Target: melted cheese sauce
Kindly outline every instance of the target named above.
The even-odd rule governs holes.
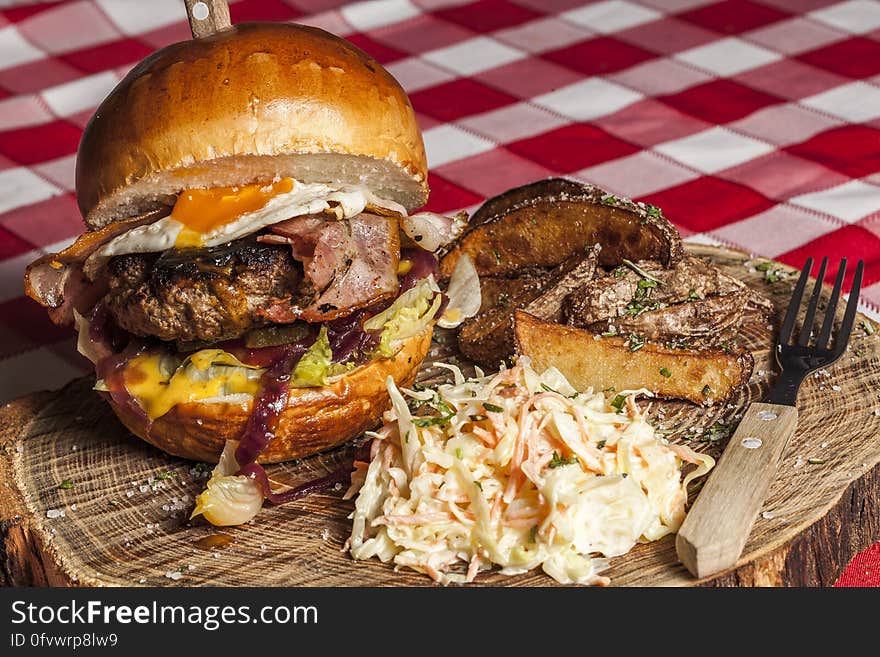
[[[270,200],[282,194],[290,193],[294,187],[294,179],[285,178],[277,182],[266,185],[258,184],[243,186],[185,190],[180,194],[170,216],[183,226],[175,241],[175,248],[197,247],[202,245],[204,235],[230,223],[245,215],[258,211],[265,207]]]
[[[151,420],[161,417],[178,404],[201,401],[236,394],[255,395],[259,389],[259,383],[263,370],[246,367],[231,354],[218,349],[204,349],[190,356],[188,366],[180,368],[168,367],[167,358],[157,354],[145,354],[135,358],[128,364],[124,373],[124,382],[128,391],[144,409]]]

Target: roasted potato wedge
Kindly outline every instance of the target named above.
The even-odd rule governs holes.
[[[562,301],[570,291],[592,276],[595,270],[597,250],[593,248],[586,253],[574,255],[542,278],[539,286],[528,288],[505,305],[492,308],[479,314],[461,325],[458,335],[459,348],[463,354],[475,362],[491,369],[497,368],[500,362],[513,354],[514,350],[513,319],[514,311],[520,308],[524,309],[532,315],[548,321],[562,321]]]
[[[642,348],[633,352],[624,337],[604,337],[585,330],[541,320],[523,311],[516,311],[514,319],[515,345],[518,354],[529,356],[535,369],[540,372],[551,366],[558,368],[576,390],[632,390],[644,388],[663,398],[683,399],[706,406],[726,401],[749,380],[755,362],[748,351],[729,353],[721,349],[710,348],[697,350],[673,349],[647,341]]]
[[[469,253],[480,276],[516,276],[525,268],[536,267],[549,268],[556,267],[574,254],[598,243],[602,247],[599,264],[606,267],[619,265],[624,258],[633,261],[648,259],[658,260],[666,265],[676,262],[684,254],[680,234],[663,216],[658,208],[619,198],[593,186],[557,178],[534,183],[511,190],[486,202],[473,216],[466,232],[455,246],[441,259],[440,270],[442,278],[449,278],[461,253]]]
[[[504,307],[510,305],[513,300],[529,292],[540,288],[548,273],[544,270],[539,270],[535,273],[529,273],[515,278],[480,276],[481,298],[480,313],[496,308]]]

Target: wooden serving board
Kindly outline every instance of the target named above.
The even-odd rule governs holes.
[[[127,433],[103,401],[91,391],[92,379],[81,379],[56,392],[34,394],[0,408],[0,583],[12,585],[143,585],[166,586],[431,585],[428,577],[373,560],[355,563],[342,549],[350,529],[351,502],[342,500],[342,490],[314,495],[284,507],[266,507],[253,522],[243,527],[217,529],[203,522],[188,523],[187,516],[210,468],[165,455]],[[880,334],[868,335],[858,324],[846,355],[827,372],[810,378],[800,390],[800,425],[781,462],[779,473],[737,567],[706,581],[695,581],[676,560],[673,537],[635,547],[629,554],[612,560],[608,573],[614,585],[829,585],[853,555],[880,537]],[[717,456],[726,440],[702,441],[700,431],[720,421],[733,424],[747,403],[761,398],[776,375],[770,357],[779,316],[773,326],[753,326],[743,338],[757,359],[750,386],[732,403],[714,410],[677,402],[654,402],[650,414],[670,438]],[[690,249],[768,295],[783,312],[795,280],[791,269],[778,265],[789,276],[769,284],[741,252],[693,245]],[[352,458],[349,447],[301,461],[270,467],[270,477],[292,483],[313,478]],[[547,586],[556,583],[538,570],[518,577],[482,574],[475,584]],[[420,375],[423,381],[437,380],[441,371],[429,365],[436,359],[453,360],[451,335],[441,333]]]

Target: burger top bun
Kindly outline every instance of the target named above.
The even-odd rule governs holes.
[[[336,182],[367,185],[375,194],[396,201],[412,211],[427,202],[427,164],[421,135],[410,102],[400,85],[382,66],[350,43],[317,28],[281,23],[243,23],[206,38],[177,43],[156,52],[137,65],[104,100],[85,129],[77,156],[76,185],[79,207],[90,230],[169,204],[181,190],[253,183],[287,176],[306,182]]]

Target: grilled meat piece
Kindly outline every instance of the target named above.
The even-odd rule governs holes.
[[[635,266],[649,276],[643,276],[635,268],[621,266],[609,275],[591,281],[577,289],[564,302],[564,313],[568,324],[589,329],[597,333],[612,332],[623,334],[632,333],[653,341],[711,345],[733,337],[743,322],[764,319],[772,308],[767,301],[738,281],[698,258],[686,257],[670,269],[665,269],[657,262],[643,261]]]
[[[745,285],[698,258],[687,256],[668,270],[656,261],[643,261],[636,263],[637,267],[659,282],[655,284],[628,266],[622,265],[606,276],[591,280],[572,293],[565,303],[565,315],[569,324],[576,326],[589,326],[603,321],[613,322],[618,318],[632,316],[671,305],[708,297],[746,292]]]
[[[571,257],[548,274],[542,280],[540,286],[528,289],[505,306],[493,308],[479,314],[462,325],[458,333],[459,347],[465,356],[486,367],[497,367],[499,362],[514,353],[513,315],[518,308],[544,320],[557,322],[562,321],[562,306],[564,298],[583,281],[592,277],[595,271],[599,249],[594,247],[585,254],[581,253]]]
[[[255,239],[241,239],[222,246],[203,249],[170,250],[161,254],[131,254],[114,257],[108,265],[109,289],[107,300],[110,310],[121,327],[136,335],[157,337],[164,340],[216,342],[241,336],[249,329],[271,323],[258,313],[274,299],[303,293],[303,266],[294,259],[289,246],[258,243]]]
[[[610,330],[619,334],[634,334],[652,341],[666,343],[679,343],[691,346],[711,346],[734,337],[742,323],[747,294],[745,290],[671,305],[666,307],[591,325],[587,328],[596,333],[604,333]]]

